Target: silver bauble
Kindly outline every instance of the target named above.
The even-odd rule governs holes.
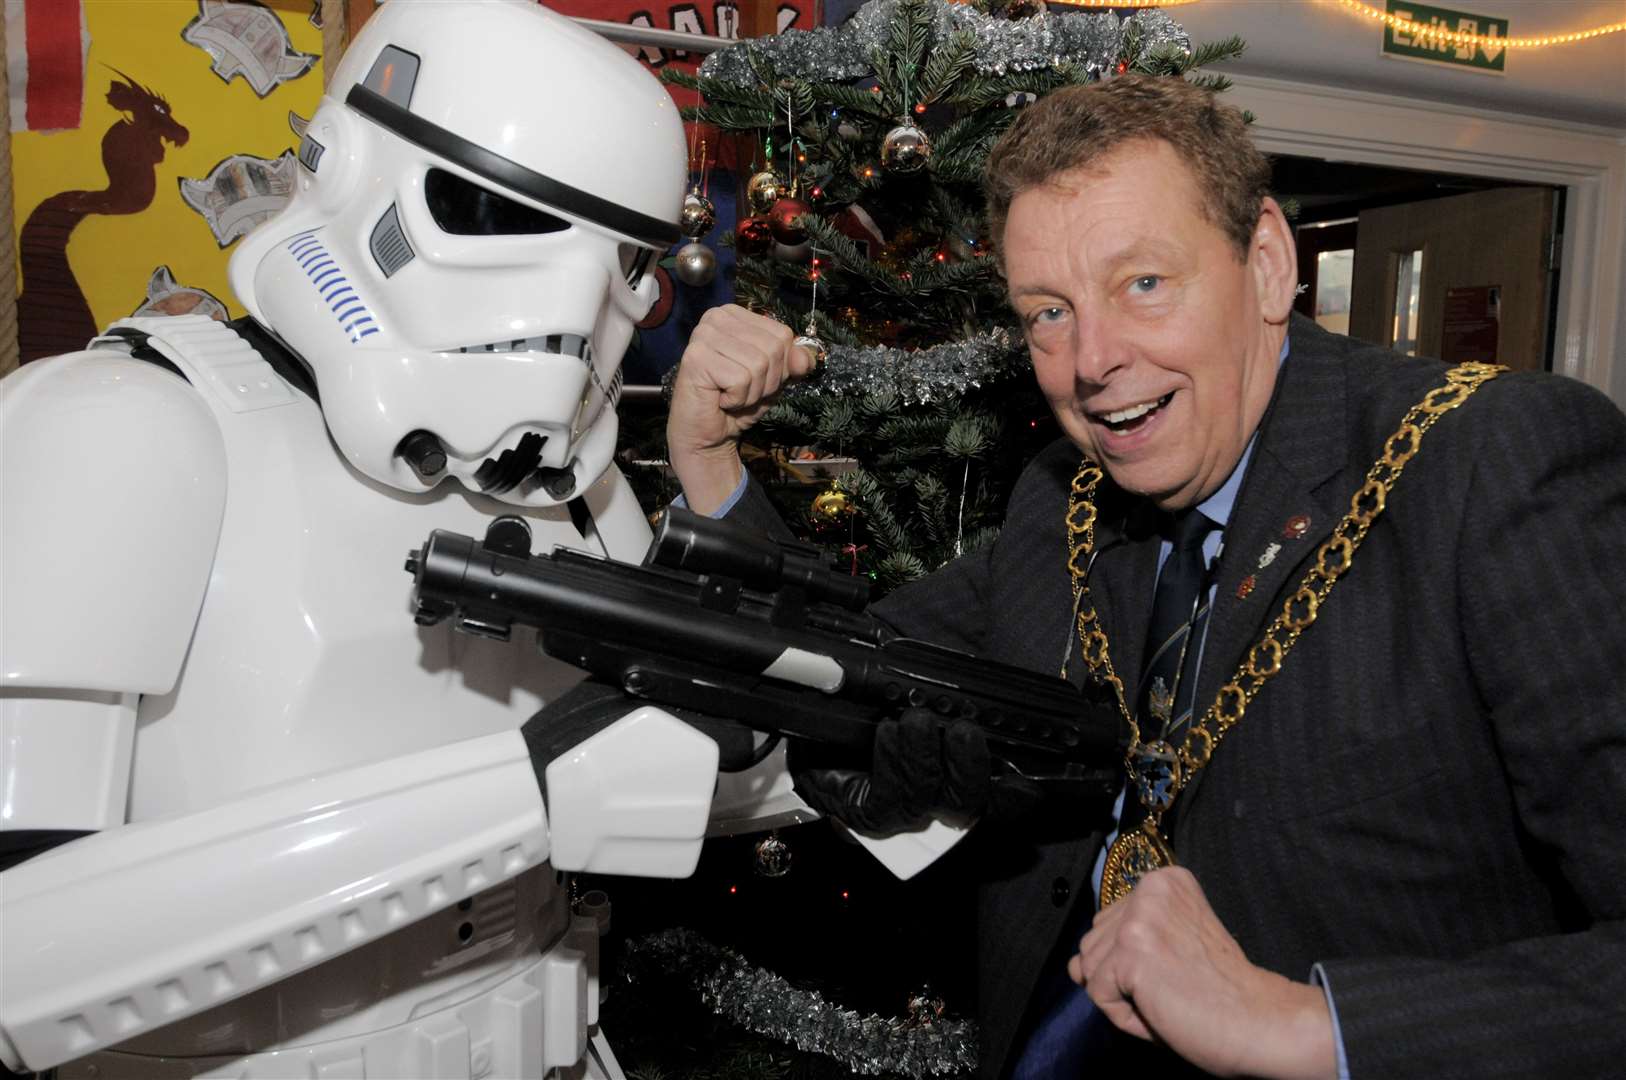
[[[695,192],[691,192],[685,196],[680,216],[680,230],[684,235],[696,240],[704,236],[712,230],[717,220],[715,207],[709,199]]]
[[[767,214],[785,193],[784,183],[779,176],[770,170],[764,170],[751,176],[747,182],[746,189],[747,200],[755,214]]]
[[[717,268],[716,256],[710,247],[692,240],[677,251],[674,275],[684,284],[698,287],[708,285],[715,279]]]
[[[792,862],[792,853],[788,844],[774,833],[755,844],[754,859],[756,872],[762,876],[770,878],[782,877],[790,870]]]
[[[808,262],[812,254],[812,244],[810,240],[806,240],[793,245],[775,241],[772,247],[772,254],[775,259],[782,262],[796,264]]]
[[[925,165],[932,153],[928,136],[922,129],[911,123],[903,123],[890,130],[884,137],[881,150],[881,164],[888,171],[899,173],[913,172]]]
[[[812,367],[815,371],[823,366],[828,356],[828,349],[822,339],[807,333],[795,337],[793,344],[807,350],[812,360]]]

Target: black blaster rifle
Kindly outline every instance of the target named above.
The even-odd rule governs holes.
[[[809,739],[868,763],[877,723],[913,706],[978,723],[1003,769],[1040,780],[1047,798],[1109,808],[1122,783],[1123,747],[1115,714],[1064,680],[899,636],[866,612],[868,581],[827,568],[814,547],[773,539],[675,507],[663,512],[641,568],[566,549],[532,556],[530,529],[518,516],[497,518],[482,539],[436,529],[405,564],[414,577],[415,619],[427,626],[451,617],[462,631],[506,641],[515,623],[536,629],[542,650],[650,702],[730,719],[759,730]]]

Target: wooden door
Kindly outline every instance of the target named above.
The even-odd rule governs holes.
[[[1410,353],[1452,361],[1491,359],[1516,369],[1546,369],[1547,322],[1555,264],[1552,259],[1554,190],[1515,186],[1363,211],[1358,216],[1349,334]]]

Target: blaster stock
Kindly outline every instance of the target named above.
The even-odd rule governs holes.
[[[536,629],[543,650],[651,702],[723,717],[760,730],[810,739],[869,761],[876,724],[911,706],[975,722],[985,731],[993,757],[1014,772],[1046,781],[1054,796],[1110,805],[1123,780],[1117,715],[1063,680],[895,635],[865,611],[869,583],[823,566],[815,549],[768,538],[673,507],[663,514],[643,566],[637,567],[565,549],[531,556],[529,527],[518,517],[498,518],[482,540],[437,529],[408,559],[417,621],[427,626],[452,617],[461,631],[507,640],[515,624]]]

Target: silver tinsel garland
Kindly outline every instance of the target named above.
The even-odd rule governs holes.
[[[1189,38],[1181,27],[1160,10],[1141,10],[1121,20],[1111,13],[1066,12],[1013,20],[993,17],[949,0],[928,0],[933,10],[930,48],[959,31],[970,31],[976,39],[974,66],[980,74],[999,76],[1071,63],[1094,75],[1109,71],[1120,55],[1125,34],[1133,26],[1140,34],[1143,50],[1168,45],[1190,50]],[[748,40],[709,55],[700,68],[699,75],[745,86],[758,84],[750,57],[768,60],[777,76],[839,82],[873,75],[872,52],[886,50],[899,0],[870,0],[840,27],[786,31],[770,37]]]
[[[699,990],[702,1001],[721,1017],[752,1031],[837,1060],[857,1074],[901,1073],[915,1078],[970,1073],[977,1064],[975,1024],[921,1009],[918,1015],[894,1018],[863,1014],[831,1004],[816,992],[800,989],[778,976],[751,964],[732,950],[712,944],[693,931],[680,928],[660,932],[626,943],[626,970],[634,975],[640,968],[687,977]]]
[[[885,392],[896,394],[905,406],[955,400],[967,392],[1026,364],[1025,342],[1014,330],[998,328],[926,349],[910,350],[880,346],[829,345],[826,361],[816,376],[786,388],[783,398],[790,402],[809,396],[864,396]]]
[[[888,392],[897,395],[902,405],[917,405],[956,400],[970,391],[1019,369],[1025,370],[1029,359],[1022,336],[1010,329],[999,328],[929,348],[916,350],[875,346],[828,345],[826,360],[817,373],[782,389],[781,400],[791,403],[813,397],[859,397]],[[661,389],[669,402],[680,365],[675,365],[664,374]]]

